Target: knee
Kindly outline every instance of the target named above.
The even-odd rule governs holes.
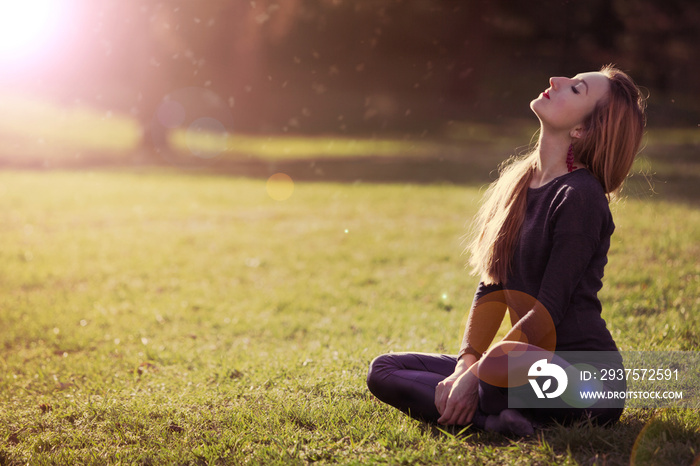
[[[523,385],[528,385],[527,374],[529,368],[545,354],[552,354],[534,345],[519,342],[503,341],[493,346],[482,358],[479,364],[478,375],[479,379],[495,387],[517,387]]]
[[[382,391],[383,381],[384,381],[391,367],[394,366],[391,354],[384,354],[375,358],[370,363],[366,381],[368,388],[375,396]]]

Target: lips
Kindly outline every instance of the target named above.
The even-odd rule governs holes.
[[[548,90],[547,90],[543,92],[543,96],[548,99],[550,99],[549,92]]]

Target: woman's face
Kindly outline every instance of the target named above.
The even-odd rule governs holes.
[[[583,123],[586,117],[590,115],[599,101],[607,96],[610,85],[607,76],[599,72],[589,72],[580,74],[572,78],[560,77],[550,78],[550,87],[546,90],[536,99],[531,102],[530,107],[543,124],[558,130],[572,131]]]

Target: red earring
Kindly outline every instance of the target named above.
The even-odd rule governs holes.
[[[568,149],[566,161],[567,168],[569,173],[578,168],[574,166],[574,163],[573,144],[570,144],[569,148]]]

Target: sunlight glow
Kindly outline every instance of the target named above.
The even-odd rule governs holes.
[[[284,173],[276,173],[269,178],[266,184],[266,189],[269,196],[276,201],[284,201],[290,198],[294,191],[294,183],[291,177]]]
[[[48,43],[53,31],[54,21],[56,14],[56,7],[59,3],[55,0],[0,0],[0,60],[4,60],[24,57],[39,50],[42,46]]]

